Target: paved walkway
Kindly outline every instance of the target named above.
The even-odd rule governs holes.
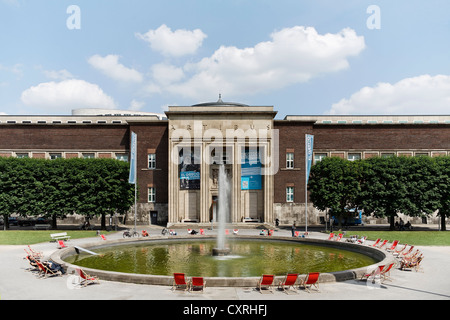
[[[294,294],[288,294],[276,291],[272,294],[268,293],[262,294],[255,288],[237,287],[239,288],[222,287],[206,288],[203,293],[172,292],[170,287],[164,286],[153,286],[103,281],[98,285],[93,285],[79,289],[74,289],[70,282],[70,275],[45,279],[37,278],[32,272],[26,271],[30,264],[24,259],[26,246],[0,246],[0,300],[37,300],[41,299],[72,300],[189,300],[254,300],[258,301],[271,300],[362,300],[394,299],[423,300],[450,299],[450,274],[448,268],[450,264],[450,247],[437,247],[429,246],[417,247],[424,253],[423,272],[392,270],[391,275],[392,281],[378,285],[355,280],[336,283],[320,283],[320,293],[310,293],[300,290]],[[32,245],[33,249],[44,252],[47,257],[56,250],[56,244],[51,242]],[[93,238],[70,240],[68,244],[81,246],[85,243],[92,242]],[[257,235],[260,230],[250,229],[242,229],[239,234]],[[310,237],[323,239],[327,235],[317,232],[311,232]],[[275,235],[289,237],[291,232],[287,230],[280,230]],[[123,237],[121,232],[107,235],[110,239]],[[160,229],[151,229],[150,236],[160,234]],[[208,234],[215,232],[208,230]],[[186,230],[177,230],[182,233]]]

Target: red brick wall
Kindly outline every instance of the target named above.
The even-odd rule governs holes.
[[[130,123],[130,132],[135,132],[137,135],[137,152],[138,156],[137,165],[137,176],[139,188],[139,202],[144,203],[148,202],[147,195],[149,185],[156,188],[156,203],[168,203],[168,121],[159,121],[158,122]],[[148,151],[156,153],[156,169],[148,169]]]
[[[7,150],[71,150],[75,151],[88,150],[114,150],[125,151],[129,149],[129,140],[128,127],[120,125],[20,125],[2,125],[0,128],[0,149]]]

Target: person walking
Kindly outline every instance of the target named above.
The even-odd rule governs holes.
[[[295,221],[294,221],[291,228],[292,236],[293,237],[295,237],[296,226]]]

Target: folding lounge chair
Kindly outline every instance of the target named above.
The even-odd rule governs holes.
[[[200,236],[201,235],[205,235],[204,229],[199,229]]]
[[[364,280],[366,279],[373,278],[373,282],[374,282],[376,277],[381,275],[381,271],[384,269],[385,265],[379,265],[378,267],[370,272],[366,273],[361,276],[360,280]]]
[[[376,248],[382,249],[388,242],[388,240],[384,240],[381,244],[381,245]]]
[[[53,270],[43,262],[41,262],[37,260],[35,260],[36,264],[38,265],[39,271],[39,276],[42,276],[46,278],[48,276],[57,276],[62,275],[62,272],[59,270]]]
[[[414,248],[414,246],[410,246],[409,250],[408,250],[404,252],[400,252],[402,253],[398,254],[397,258],[401,258],[400,259],[404,258],[410,254]]]
[[[356,243],[363,244],[364,244],[366,239],[367,239],[367,236],[362,236],[361,238],[356,241]]]
[[[85,271],[80,268],[76,268],[76,271],[79,276],[81,280],[80,282],[80,286],[86,286],[90,284],[98,284],[100,283],[98,278],[93,276],[91,276],[85,273]]]
[[[186,282],[185,274],[183,273],[174,273],[174,277],[173,281],[172,290],[177,289],[183,289],[184,286],[184,291],[187,291],[189,288],[189,284],[187,280]]]
[[[269,290],[269,292],[273,293],[272,288],[273,283],[274,279],[274,275],[262,275],[258,283],[258,287],[261,293],[264,286],[265,287]]]
[[[381,238],[378,238],[375,242],[375,243],[370,246],[376,247],[379,243],[381,240]]]
[[[334,233],[330,233],[328,239],[326,240],[332,240],[334,237]]]
[[[106,235],[101,234],[100,236],[103,240],[107,240],[105,236]]]
[[[300,284],[300,287],[304,287],[307,292],[310,293],[309,289],[313,286],[316,288],[317,292],[319,292],[319,279],[320,273],[318,272],[311,272],[310,274],[309,272],[305,279],[302,280]]]
[[[397,256],[402,252],[405,250],[408,245],[409,244],[405,244],[401,249],[397,249],[393,250],[392,254],[395,256]]]
[[[381,270],[380,275],[382,277],[382,281],[388,280],[391,281],[392,279],[390,277],[390,271],[394,265],[394,263],[392,263],[390,264]]]
[[[340,241],[342,239],[343,235],[341,232],[340,235],[339,233],[335,240],[336,241]]]
[[[203,277],[192,277],[190,283],[190,287],[189,291],[194,291],[197,289],[203,292],[203,291],[206,286],[206,282]]]
[[[64,242],[63,240],[58,240],[58,247],[57,247],[58,249],[67,248],[67,247]]]
[[[238,234],[239,230],[240,229],[233,229],[233,234],[236,235]]]
[[[391,251],[395,250],[395,249],[397,246],[399,241],[397,240],[396,240],[392,243],[391,247],[386,248],[386,250],[390,252]]]
[[[293,288],[293,290],[296,282],[297,282],[298,274],[287,274],[284,280],[279,282],[278,288],[283,290],[284,292],[288,293],[288,290],[286,289]]]
[[[42,258],[43,257],[43,253],[42,252],[33,250],[30,246],[29,244],[28,247],[30,251],[30,255],[35,258],[38,259]]]

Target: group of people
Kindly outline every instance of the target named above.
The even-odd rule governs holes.
[[[412,230],[412,226],[410,222],[409,221],[405,224],[403,220],[404,219],[400,219],[400,221],[396,221],[394,225],[395,225],[395,229],[401,231],[408,230]]]

